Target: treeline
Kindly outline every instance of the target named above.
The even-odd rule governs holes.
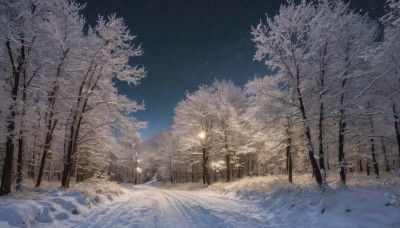
[[[346,184],[346,173],[360,171],[373,172],[376,177],[399,168],[400,156],[399,110],[400,62],[400,2],[393,0],[388,1],[387,14],[378,21],[351,9],[348,4],[338,1],[321,0],[308,2],[304,1],[298,4],[291,0],[281,7],[278,15],[272,17],[252,28],[252,36],[257,49],[254,58],[263,62],[272,71],[272,75],[252,79],[241,89],[229,81],[217,81],[212,85],[200,86],[197,91],[186,94],[186,98],[177,104],[175,109],[174,126],[170,131],[159,134],[147,143],[147,164],[156,164],[149,167],[150,173],[158,173],[164,180],[177,181],[202,181],[207,185],[213,180],[229,180],[245,175],[257,175],[287,173],[289,181],[292,182],[292,173],[312,173],[318,185],[323,186],[327,172],[339,172],[341,183]]]
[[[1,1],[0,6],[0,98],[0,144],[1,180],[0,195],[8,194],[12,191],[15,178],[17,190],[21,188],[23,181],[33,181],[38,188],[46,175],[49,180],[58,179],[63,187],[68,187],[72,176],[81,179],[90,176],[97,171],[110,171],[110,163],[116,160],[128,159],[124,152],[124,142],[129,144],[139,138],[137,130],[146,125],[131,117],[131,113],[143,108],[143,105],[137,103],[124,96],[118,95],[114,79],[136,85],[145,74],[144,68],[130,65],[129,60],[142,54],[141,47],[133,44],[134,38],[129,32],[122,19],[112,15],[106,18],[99,16],[94,26],[88,26],[80,13],[83,7],[75,2],[66,0],[22,0],[20,1]]]

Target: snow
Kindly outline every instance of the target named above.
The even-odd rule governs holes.
[[[399,186],[400,181],[398,176],[394,175],[387,178],[377,179],[369,177],[363,177],[355,176],[348,181],[347,187],[343,187],[335,181],[330,181],[328,186],[324,192],[318,191],[315,185],[313,186],[311,177],[303,176],[297,177],[298,184],[288,184],[285,177],[259,178],[250,178],[237,182],[226,184],[218,184],[213,186],[214,189],[226,194],[230,192],[235,192],[238,197],[247,199],[258,205],[276,216],[274,225],[281,227],[292,227],[296,224],[302,224],[298,227],[400,227],[400,220],[399,215],[400,211],[399,202],[400,197]],[[335,177],[331,179],[339,179]]]
[[[71,218],[74,214],[87,213],[89,209],[89,204],[82,193],[78,192],[69,192],[56,191],[52,192],[46,192],[41,196],[45,199],[19,200],[14,200],[9,197],[4,197],[0,198],[0,227],[34,227],[39,225],[42,226],[48,225],[50,227],[54,227],[59,221],[72,219]]]
[[[289,184],[284,176],[258,177],[246,178],[228,183],[217,183],[207,187],[200,184],[173,184],[152,183],[141,185],[124,184],[120,185],[109,181],[93,180],[77,185],[66,191],[54,187],[42,188],[38,191],[30,190],[17,194],[0,198],[0,227],[189,227],[400,227],[400,178],[395,174],[379,179],[369,177],[353,175],[345,188],[335,181],[336,177],[327,177],[328,185],[324,192],[319,191],[310,175],[294,176],[295,184]]]

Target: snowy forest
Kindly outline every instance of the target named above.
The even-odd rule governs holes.
[[[99,16],[95,25],[91,27],[80,13],[84,6],[68,0],[0,1],[0,116],[0,163],[1,179],[0,196],[22,188],[23,184],[32,183],[38,188],[44,181],[57,182],[66,189],[72,182],[80,182],[96,175],[101,175],[118,182],[144,183],[153,179],[173,183],[198,182],[208,185],[215,182],[227,182],[247,176],[287,175],[288,181],[292,183],[297,174],[311,174],[322,191],[329,175],[337,176],[345,186],[348,174],[358,172],[376,178],[400,169],[399,89],[400,83],[400,1],[388,0],[385,16],[377,20],[352,9],[345,2],[325,0],[296,2],[289,0],[275,16],[263,18],[259,24],[249,28],[256,49],[254,60],[263,62],[272,75],[252,77],[243,88],[228,80],[217,80],[211,85],[200,85],[197,91],[187,92],[185,98],[175,106],[174,126],[148,140],[142,140],[139,132],[147,123],[136,120],[134,113],[145,108],[143,104],[118,93],[115,81],[123,81],[135,87],[145,75],[150,77],[143,66],[134,63],[143,54],[142,49],[128,29],[123,20],[115,15]]]
[[[161,17],[161,11],[189,9],[181,18],[196,15],[214,16],[227,4],[213,5],[214,1],[185,1],[185,7],[179,8],[180,1],[169,1],[163,6],[160,1],[94,1],[89,15],[83,4],[70,0],[0,0],[0,227],[158,227],[162,228],[213,227],[400,227],[400,13],[400,0],[387,0],[380,16],[373,16],[352,7],[351,1],[333,0],[289,0],[268,2],[268,7],[280,3],[280,8],[248,26],[248,44],[252,48],[250,62],[258,64],[268,75],[253,75],[250,66],[234,68],[232,63],[224,65],[225,58],[214,64],[219,67],[232,67],[231,72],[243,67],[248,74],[242,84],[216,74],[206,83],[194,83],[208,68],[197,74],[187,76],[193,89],[184,88],[183,78],[179,81],[166,77],[151,85],[181,83],[182,94],[173,102],[174,108],[169,128],[147,138],[143,132],[151,122],[151,118],[166,118],[165,113],[148,114],[149,122],[140,118],[146,103],[126,92],[125,88],[145,93],[138,88],[155,72],[150,64],[142,64],[146,50],[140,39],[141,34],[133,34],[133,25],[118,14],[127,8],[124,18],[137,6],[141,6],[137,12],[150,8],[151,15],[144,19],[158,23],[176,12],[170,11]],[[209,25],[218,24],[224,34],[228,29],[232,13],[247,6],[245,14],[255,13],[250,10],[263,5],[258,1],[241,1],[220,17],[204,22]],[[112,8],[113,3],[124,8],[109,15],[93,14],[95,10]],[[188,40],[208,43],[207,36],[191,40],[200,31],[208,31],[211,27],[191,31]],[[196,64],[208,64],[202,52],[192,52]],[[184,29],[161,34],[156,40],[165,39],[162,34],[171,36],[177,45],[181,45],[175,33]],[[170,56],[153,57],[154,61],[193,51],[185,47]],[[164,102],[174,96],[163,97],[159,87],[150,92]],[[187,66],[178,61],[180,67],[194,71],[199,68]],[[198,20],[183,25],[192,27]],[[226,17],[228,23],[216,23]],[[181,25],[173,18],[174,25],[170,28]],[[165,27],[147,27],[147,22],[144,30]]]
[[[171,130],[162,133],[144,143],[140,157],[142,165],[150,175],[158,174],[164,180],[174,182],[201,181],[205,184],[218,181],[228,181],[246,176],[286,174],[289,182],[293,182],[294,174],[310,173],[322,190],[327,175],[337,176],[342,184],[346,185],[346,174],[358,172],[376,178],[399,169],[400,162],[399,101],[400,76],[399,71],[400,56],[399,21],[400,5],[398,1],[389,1],[386,15],[378,21],[350,9],[348,4],[338,1],[322,1],[309,2],[303,1],[299,5],[291,1],[281,7],[278,15],[267,18],[250,30],[256,47],[255,60],[264,62],[273,74],[262,77],[254,77],[242,88],[235,86],[233,82],[224,80],[216,81],[211,85],[203,85],[193,92],[187,92],[185,99],[178,103],[175,109],[174,124]]]
[[[135,85],[145,74],[144,67],[132,66],[129,62],[132,57],[137,57],[142,54],[141,47],[133,43],[135,36],[130,34],[122,19],[112,15],[108,17],[99,17],[94,27],[87,26],[85,20],[80,14],[82,6],[70,1],[1,1],[0,6],[1,15],[0,26],[1,41],[0,56],[1,82],[0,130],[2,174],[0,195],[11,193],[15,179],[15,188],[19,189],[24,181],[33,181],[38,188],[43,179],[60,181],[62,187],[68,187],[72,177],[78,181],[101,170],[108,171],[111,161],[120,160],[123,144],[139,140],[138,129],[145,127],[144,123],[135,120],[130,114],[143,108],[143,105],[118,94],[113,78]]]

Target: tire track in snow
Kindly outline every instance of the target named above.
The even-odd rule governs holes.
[[[197,203],[193,204],[193,203],[170,194],[168,190],[163,190],[155,188],[150,189],[157,194],[157,199],[164,202],[160,205],[164,205],[160,208],[160,213],[167,214],[165,222],[166,227],[222,227],[230,225],[225,223],[225,220],[217,216],[212,213],[206,208]]]
[[[127,188],[128,192],[116,202],[108,205],[94,206],[91,212],[85,216],[74,221],[76,227],[86,228],[91,227],[133,227],[137,228],[146,227],[172,228],[200,227],[198,228],[209,227],[275,227],[270,224],[269,220],[273,215],[266,212],[256,205],[254,205],[247,201],[232,197],[222,196],[212,192],[202,191],[176,191],[156,188],[149,186],[136,186],[131,188]]]
[[[75,221],[77,227],[85,228],[92,227],[148,227],[148,221],[154,220],[155,215],[153,210],[154,206],[154,199],[152,199],[152,194],[147,190],[140,190],[138,191],[130,192],[124,201],[120,201],[109,205],[102,205],[98,207],[93,207],[93,211],[87,215],[83,219]]]
[[[219,218],[220,221],[224,221],[220,225],[214,226],[219,223],[210,223],[215,227],[223,227],[227,226],[232,227],[243,227],[247,226],[254,227],[273,227],[268,220],[273,216],[255,205],[251,204],[239,199],[220,196],[213,194],[206,194],[210,192],[195,191],[197,192],[181,191],[164,191],[164,194],[168,195],[169,197],[181,202],[185,205],[197,205],[197,207],[202,208],[203,213],[211,214]]]

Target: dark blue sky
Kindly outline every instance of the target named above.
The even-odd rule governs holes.
[[[141,43],[144,50],[144,56],[134,59],[134,64],[144,65],[149,74],[142,80],[140,85],[131,87],[123,83],[116,83],[120,92],[137,101],[144,101],[147,109],[134,115],[139,120],[148,121],[148,129],[142,132],[143,138],[147,139],[159,131],[168,128],[172,125],[175,105],[184,98],[186,91],[194,91],[202,84],[210,84],[216,79],[231,79],[237,86],[242,86],[252,77],[256,75],[265,75],[269,73],[263,63],[252,61],[255,48],[250,35],[251,25],[255,26],[261,19],[265,20],[266,13],[271,16],[276,14],[284,0],[78,0],[82,3],[86,1],[87,7],[83,12],[89,23],[93,23],[98,14],[105,16],[115,12],[118,17],[123,17],[132,34],[137,36],[136,43]],[[374,9],[373,14],[377,15],[381,13],[382,4],[385,0],[358,0],[353,2],[355,8]]]

